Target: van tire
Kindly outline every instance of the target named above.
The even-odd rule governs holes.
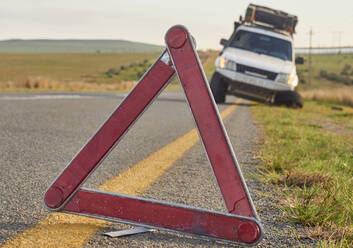
[[[215,72],[212,77],[211,80],[210,85],[211,91],[215,100],[216,103],[224,103],[225,101],[228,85],[222,78],[219,73]]]
[[[294,91],[279,91],[281,92],[277,92],[275,98],[275,104],[278,105],[286,105],[287,107],[298,108],[302,108],[304,104],[304,101],[302,97],[298,92]]]

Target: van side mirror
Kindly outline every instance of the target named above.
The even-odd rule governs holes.
[[[220,44],[224,46],[226,46],[228,44],[228,40],[223,38],[220,40]]]
[[[297,58],[296,56],[295,63],[296,64],[304,64],[304,58],[300,56],[298,56]]]

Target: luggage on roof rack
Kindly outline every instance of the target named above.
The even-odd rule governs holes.
[[[292,15],[282,11],[273,9],[267,7],[251,4],[247,7],[245,18],[245,22],[255,23],[261,24],[261,23],[272,26],[273,28],[286,31],[291,33],[291,34],[295,33],[295,28],[298,21],[297,16]]]

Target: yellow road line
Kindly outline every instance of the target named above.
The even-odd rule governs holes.
[[[86,244],[90,237],[101,228],[109,224],[107,221],[80,216],[60,213],[53,213],[45,219],[37,224],[33,227],[26,230],[22,233],[9,240],[4,244],[3,248],[18,247],[81,247]],[[155,181],[168,169],[172,166],[172,164],[194,145],[200,140],[195,128],[136,164],[100,186],[99,189],[107,191],[132,195],[139,195],[151,185]],[[234,104],[230,106],[220,113],[223,120],[237,107],[236,103],[241,102],[237,100]]]

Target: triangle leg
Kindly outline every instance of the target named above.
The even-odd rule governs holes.
[[[175,26],[170,29],[165,37],[168,50],[183,88],[194,118],[204,147],[219,186],[228,210],[231,213],[247,216],[256,217],[256,212],[247,189],[231,145],[212,96],[206,78],[194,47],[193,40],[186,28],[182,26]]]
[[[104,159],[115,146],[123,135],[127,132],[130,126],[132,126],[136,119],[140,116],[153,100],[164,88],[175,73],[174,68],[162,61],[166,57],[165,52],[145,74],[136,86],[117,108],[100,128],[83,147],[48,189],[44,197],[44,201],[47,207],[52,210],[59,210],[68,200],[85,180]]]

